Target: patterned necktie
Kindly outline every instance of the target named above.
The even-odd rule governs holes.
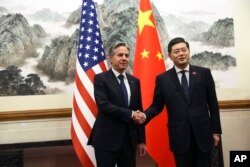
[[[187,71],[183,70],[179,72],[182,74],[181,79],[181,84],[184,91],[186,97],[188,98],[188,94],[189,90],[187,78],[185,74],[185,72]]]
[[[120,81],[120,86],[122,90],[123,94],[124,101],[126,106],[128,106],[128,94],[124,81],[124,76],[123,75],[119,75],[118,77]]]

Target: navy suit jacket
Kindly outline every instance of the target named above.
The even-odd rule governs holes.
[[[140,81],[136,78],[131,75],[126,74],[130,88],[131,96],[129,108],[125,106],[121,89],[118,81],[115,75],[111,69],[109,71],[95,75],[94,80],[94,94],[96,102],[98,109],[98,113],[89,139],[88,144],[90,144],[95,148],[112,151],[117,151],[122,146],[126,131],[128,130],[133,149],[136,150],[136,145],[140,143],[145,143],[145,135],[144,126],[136,124],[131,118],[132,114],[132,110],[138,110],[142,111],[141,91],[140,86]]]
[[[160,113],[166,104],[168,115],[168,127],[169,133],[170,149],[175,153],[184,153],[188,151],[190,144],[191,132],[193,131],[196,141],[201,151],[206,152],[210,151],[213,144],[213,140],[212,133],[221,134],[221,127],[220,120],[218,103],[216,94],[214,81],[211,74],[210,70],[206,68],[195,66],[190,65],[189,76],[189,95],[188,99],[186,98],[183,90],[179,81],[175,68],[173,68],[156,77],[156,84],[155,88],[154,93],[153,103],[145,113],[147,118],[147,123],[155,116]]]

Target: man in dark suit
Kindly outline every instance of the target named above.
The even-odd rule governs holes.
[[[132,119],[139,112],[135,112],[138,110],[142,111],[142,104],[141,97],[140,82],[138,79],[127,73],[125,71],[129,63],[129,47],[124,43],[117,43],[110,49],[109,58],[111,65],[111,69],[106,72],[98,74],[94,77],[94,94],[98,109],[98,114],[95,121],[88,144],[90,144],[94,147],[97,164],[97,167],[115,167],[116,164],[119,167],[136,167],[135,156],[136,149],[138,145],[140,155],[146,155],[145,138],[145,133],[144,126],[136,124]]]
[[[215,84],[209,69],[191,65],[189,62],[190,56],[189,43],[182,38],[177,37],[171,40],[168,46],[169,57],[174,62],[174,67],[166,72],[165,72],[156,77],[156,86],[155,86],[153,102],[149,108],[145,112],[144,119],[146,119],[146,123],[162,111],[165,104],[168,112],[168,124],[170,148],[173,153],[177,167],[208,167],[210,160],[210,154],[212,147],[217,146],[220,140],[221,128],[218,103],[215,88]],[[135,118],[138,122],[143,122],[143,116]]]

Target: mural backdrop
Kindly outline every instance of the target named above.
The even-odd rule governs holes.
[[[73,87],[79,28],[81,0],[15,0],[0,0],[0,96],[33,95],[73,93]],[[191,64],[209,67],[212,71],[217,88],[233,88],[237,87],[237,57],[234,51],[234,33],[233,4],[232,0],[222,0],[218,1],[214,0],[207,1],[193,0],[152,0],[154,14],[167,68],[166,70],[172,67],[172,63],[167,54],[167,45],[170,39],[179,36],[186,38],[190,43],[192,57],[191,58]],[[131,63],[128,72],[131,72],[133,66],[135,39],[139,4],[139,0],[97,0],[96,3],[99,22],[101,29],[105,50],[108,50],[110,44],[116,41],[126,41],[131,47]]]

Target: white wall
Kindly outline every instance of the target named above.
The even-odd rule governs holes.
[[[223,151],[224,165],[225,167],[229,167],[230,154],[230,151],[245,150],[250,150],[250,122],[250,109],[246,110],[226,110],[222,112],[221,113],[222,135],[222,145]]]

